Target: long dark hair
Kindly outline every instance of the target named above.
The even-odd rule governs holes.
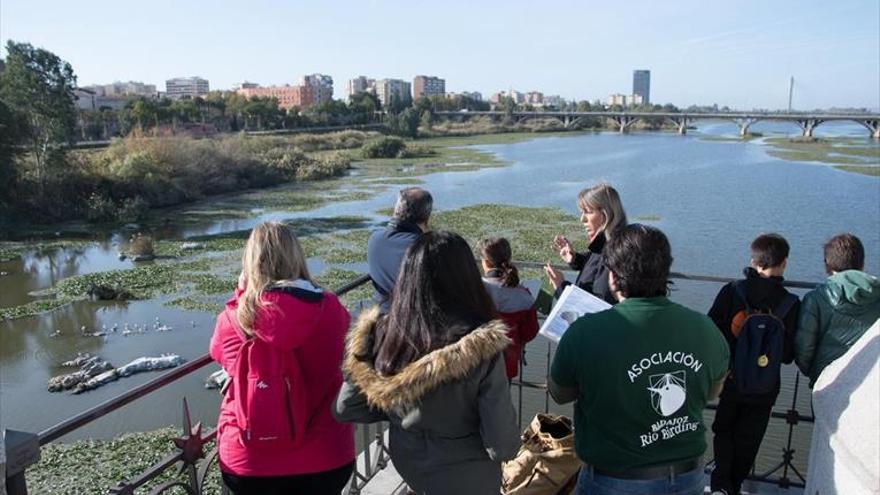
[[[390,312],[378,322],[374,347],[374,366],[377,371],[386,375],[395,374],[405,366],[432,351],[454,342],[475,328],[491,320],[493,307],[490,297],[484,287],[472,252],[466,241],[458,234],[442,231],[424,233],[410,246],[403,260],[393,294]]]
[[[509,241],[505,238],[501,237],[491,237],[493,238],[483,239],[479,244],[480,255],[487,263],[489,267],[498,270],[501,275],[501,285],[507,287],[517,287],[520,282],[518,274],[518,269],[511,263],[512,251]]]

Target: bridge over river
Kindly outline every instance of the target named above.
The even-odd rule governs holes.
[[[464,121],[474,117],[486,116],[496,119],[510,117],[520,122],[532,119],[544,119],[551,118],[560,120],[566,128],[575,127],[590,119],[608,119],[615,123],[620,133],[626,133],[634,123],[640,120],[662,119],[675,125],[680,134],[686,134],[689,125],[698,120],[719,120],[732,122],[737,125],[741,136],[747,136],[751,125],[761,121],[791,122],[799,126],[804,137],[812,137],[814,129],[823,123],[835,121],[852,121],[864,126],[873,138],[880,139],[880,114],[872,113],[848,114],[824,113],[778,113],[744,112],[704,113],[670,112],[604,111],[574,112],[516,112],[510,113],[498,111],[439,111],[434,113],[435,117]]]

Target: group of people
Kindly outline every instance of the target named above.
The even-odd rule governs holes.
[[[350,316],[333,293],[315,285],[306,266],[306,256],[291,229],[279,223],[263,223],[254,228],[244,250],[239,286],[219,317],[210,348],[212,356],[229,374],[218,421],[219,458],[224,483],[235,494],[339,494],[353,472],[355,460],[353,423],[389,422],[390,457],[411,491],[421,494],[498,494],[502,483],[502,462],[514,457],[520,447],[519,428],[508,385],[519,372],[523,348],[539,331],[533,295],[521,285],[508,240],[487,238],[478,244],[479,264],[467,242],[458,233],[429,230],[433,199],[423,188],[401,190],[388,226],[370,235],[367,257],[376,305],[350,326]],[[703,493],[703,454],[707,446],[701,414],[708,400],[721,397],[713,428],[716,463],[711,486],[716,493],[736,494],[752,465],[778,391],[778,380],[766,387],[766,369],[794,359],[812,381],[880,316],[880,281],[863,272],[864,252],[857,238],[846,234],[832,238],[824,249],[829,279],[799,302],[782,287],[788,245],[780,235],[764,234],[751,243],[751,264],[742,280],[723,287],[707,317],[667,299],[672,252],[666,235],[654,227],[628,223],[618,192],[605,183],[581,191],[577,201],[589,240],[587,251],[577,253],[569,240],[559,235],[550,243],[577,274],[575,285],[614,305],[610,309],[581,317],[567,329],[554,355],[548,389],[557,403],[575,402],[575,449],[583,464],[577,482],[577,494]],[[754,364],[739,365],[753,349],[737,343],[752,332],[758,317],[777,320],[782,342],[767,342]],[[548,263],[544,270],[558,295],[569,282]]]

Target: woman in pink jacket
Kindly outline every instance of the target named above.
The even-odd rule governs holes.
[[[335,295],[312,284],[302,249],[292,231],[281,223],[266,222],[253,229],[244,251],[239,286],[218,318],[209,353],[231,376],[221,404],[218,425],[220,466],[225,484],[234,494],[339,494],[352,473],[355,455],[352,425],[338,423],[331,414],[331,406],[343,380],[341,369],[345,337],[350,317]]]

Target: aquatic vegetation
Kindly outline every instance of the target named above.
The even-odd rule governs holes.
[[[858,173],[860,174],[877,177],[880,177],[880,165],[870,166],[848,165],[838,165],[834,167],[834,168],[848,172]]]
[[[13,319],[21,318],[35,315],[54,310],[67,305],[73,300],[71,298],[42,299],[22,305],[4,308],[0,308],[0,320]]]
[[[539,262],[558,259],[558,254],[551,248],[551,241],[556,234],[565,234],[577,247],[582,245],[585,235],[581,226],[573,215],[568,214],[557,208],[536,208],[494,204],[482,204],[451,211],[439,212],[432,216],[431,224],[434,229],[452,230],[465,237],[474,249],[480,239],[491,236],[503,236],[509,240],[516,260]]]
[[[326,270],[315,278],[318,285],[328,290],[335,290],[359,277],[361,274],[353,271],[333,267]],[[353,306],[363,303],[369,305],[369,300],[372,294],[372,285],[368,282],[353,290],[343,295],[341,298],[342,303],[350,309],[358,309]]]
[[[123,288],[131,293],[135,299],[145,299],[151,297],[158,292],[169,292],[175,289],[179,282],[178,276],[182,266],[166,263],[160,264],[156,263],[124,270],[118,270],[80,275],[62,280],[56,287],[57,293],[63,297],[74,298],[80,298],[86,296],[91,286],[100,285]]]
[[[200,274],[189,274],[182,276],[183,280],[194,284],[193,289],[202,294],[210,295],[223,294],[231,294],[237,285],[237,279],[226,279],[210,274],[198,273]]]
[[[844,166],[835,166],[841,170],[875,176],[880,176],[880,145],[875,142],[866,139],[840,138],[814,138],[810,139],[779,137],[767,138],[764,142],[770,146],[768,153],[778,158],[795,161],[810,161]]]
[[[187,310],[211,313],[218,313],[223,310],[224,306],[223,301],[217,300],[208,300],[208,299],[196,296],[185,296],[168,301],[164,304],[167,306],[172,306]]]
[[[369,182],[370,184],[389,185],[414,186],[424,184],[424,180],[416,178],[381,178],[381,179]]]
[[[174,451],[173,438],[180,436],[179,428],[170,427],[144,433],[125,434],[111,440],[84,440],[68,443],[52,443],[41,449],[41,460],[26,472],[28,488],[33,493],[51,493],[57,495],[94,495],[103,494],[122,480],[131,478],[158,462]],[[144,487],[147,491],[170,479],[185,479],[185,474],[178,475],[177,470],[169,469],[160,477]],[[205,494],[220,494],[219,470],[214,469]],[[207,452],[214,447],[213,442],[205,447]]]
[[[18,249],[9,247],[5,247],[0,244],[0,262],[16,260],[16,259],[20,258],[21,254],[25,249],[23,248]]]
[[[376,214],[382,216],[389,217],[389,218],[393,215],[394,209],[393,207],[389,207],[385,208],[382,208],[375,211]]]

